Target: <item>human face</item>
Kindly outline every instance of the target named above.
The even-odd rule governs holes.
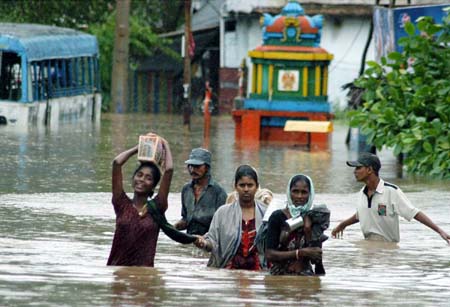
[[[137,171],[133,178],[133,183],[134,191],[137,193],[149,194],[153,191],[154,187],[154,181],[152,172],[150,168],[148,167],[142,167],[141,169]]]
[[[189,164],[188,166],[188,170],[192,179],[194,180],[198,180],[204,178],[206,175],[208,170],[208,166],[205,164],[199,165],[195,165]]]
[[[371,167],[363,166],[357,166],[354,171],[354,175],[357,181],[361,182],[365,182],[367,178],[368,178],[372,171]]]
[[[239,196],[239,201],[242,203],[249,203],[254,201],[254,197],[258,187],[254,179],[250,177],[246,176],[242,176],[235,185],[235,188]]]
[[[291,187],[290,192],[291,200],[295,206],[303,206],[308,202],[310,193],[310,190],[307,183],[302,180],[299,180]]]

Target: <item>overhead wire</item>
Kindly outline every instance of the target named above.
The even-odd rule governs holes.
[[[364,23],[364,21],[362,20],[359,28],[358,31],[352,40],[348,47],[344,53],[344,54],[337,62],[335,61],[332,62],[332,66],[330,68],[329,72],[331,72],[345,59],[348,55],[349,50],[351,49],[359,36],[362,30]]]

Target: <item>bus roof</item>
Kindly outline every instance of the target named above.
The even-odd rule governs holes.
[[[47,59],[52,59],[98,55],[98,44],[95,36],[71,29],[45,25],[33,24],[5,23],[0,23],[0,50],[5,51],[15,52],[21,55],[25,55],[28,61],[33,61]]]

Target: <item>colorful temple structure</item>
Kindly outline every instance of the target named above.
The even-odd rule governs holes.
[[[236,128],[235,133],[236,140],[255,141],[271,141],[288,142],[300,145],[307,145],[311,148],[327,148],[330,141],[330,133],[332,129],[330,106],[327,97],[328,65],[334,56],[319,46],[323,21],[323,17],[319,15],[311,17],[305,15],[302,7],[297,1],[290,1],[282,10],[281,14],[274,16],[267,14],[261,17],[263,44],[248,53],[252,61],[251,91],[248,98],[244,99],[242,104],[234,109],[232,113]]]

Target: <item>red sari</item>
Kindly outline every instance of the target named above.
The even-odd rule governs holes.
[[[243,219],[242,223],[241,240],[240,245],[236,253],[232,259],[228,263],[224,268],[231,269],[238,269],[260,271],[261,267],[257,249],[254,242],[256,235],[255,219],[251,219],[246,223]]]

